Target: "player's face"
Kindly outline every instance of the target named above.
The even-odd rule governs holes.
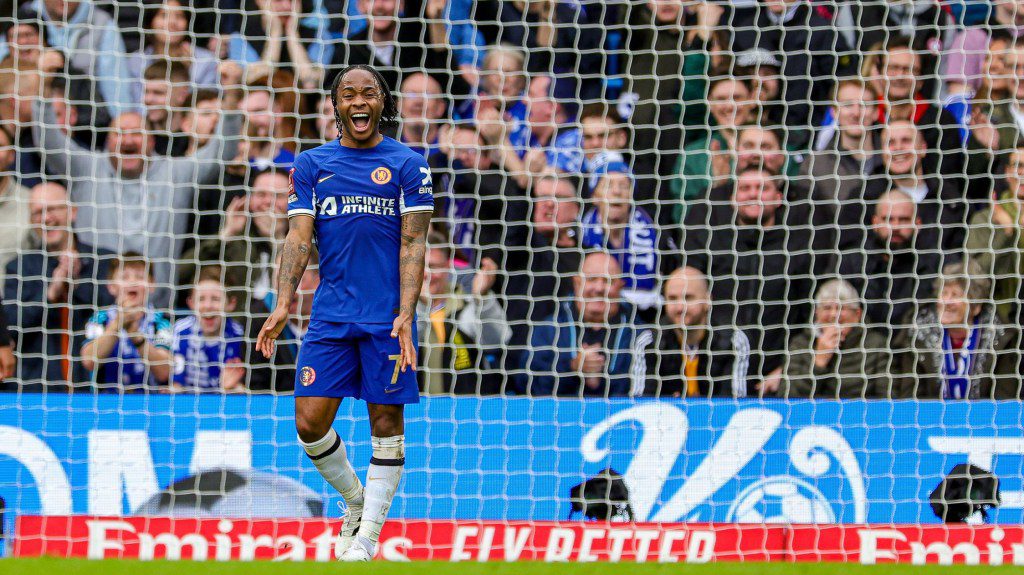
[[[223,285],[218,282],[210,280],[204,280],[196,285],[189,301],[190,306],[194,311],[204,335],[218,335],[221,329],[224,314],[227,307],[227,297]]]
[[[340,82],[337,97],[337,109],[341,119],[342,129],[342,138],[350,144],[375,144],[379,136],[378,127],[384,104],[384,95],[374,76],[368,70],[356,69],[348,72]]]

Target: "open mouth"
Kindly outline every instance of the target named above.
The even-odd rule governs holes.
[[[351,115],[351,119],[352,123],[356,130],[361,132],[366,130],[370,123],[370,115],[365,113],[357,113]]]

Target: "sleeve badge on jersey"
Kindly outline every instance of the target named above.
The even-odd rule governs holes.
[[[288,203],[293,203],[298,201],[298,198],[294,191],[294,185],[293,176],[295,171],[294,167],[289,170],[288,175],[289,182],[288,189]]]
[[[387,168],[382,166],[377,168],[372,172],[371,177],[374,183],[381,185],[386,184],[391,181],[392,175],[391,171]]]

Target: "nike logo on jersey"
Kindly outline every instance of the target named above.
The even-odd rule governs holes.
[[[385,389],[384,392],[385,394],[389,394],[400,390],[402,388],[395,388],[393,389]]]
[[[327,180],[335,176],[337,174],[331,174],[327,176],[319,179],[318,182],[318,183],[322,183]]]

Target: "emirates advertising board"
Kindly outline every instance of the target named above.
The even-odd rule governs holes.
[[[565,400],[512,398],[427,398],[408,410],[406,472],[378,553],[384,559],[603,561],[834,560],[872,562],[1024,564],[1024,519],[1022,406],[1008,402],[914,402]],[[306,459],[295,439],[292,398],[261,396],[8,395],[0,397],[0,495],[4,502],[5,550],[9,554],[186,559],[333,559],[340,501]],[[1000,506],[990,510],[984,525],[942,525],[929,504],[929,495],[953,467],[964,462],[990,470],[1000,479]],[[632,522],[587,521],[572,509],[572,488],[610,468],[623,477]],[[344,402],[336,425],[358,470],[364,474],[370,451],[364,405]]]

